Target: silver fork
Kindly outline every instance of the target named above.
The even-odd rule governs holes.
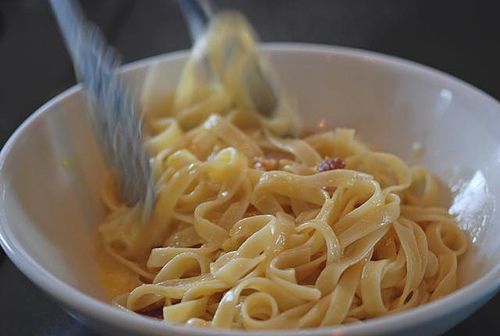
[[[258,62],[255,62],[244,75],[251,98],[257,111],[265,117],[272,117],[277,107],[277,96],[273,87],[269,79]],[[214,8],[210,0],[177,0],[183,14],[188,24],[191,36],[194,42],[203,34],[209,24],[214,12]],[[227,48],[233,47],[228,44]]]
[[[141,201],[145,206],[148,215],[154,203],[154,191],[148,158],[143,146],[139,106],[117,73],[117,68],[120,64],[118,55],[113,48],[107,45],[98,28],[85,18],[76,0],[50,0],[50,2],[74,65],[75,71],[84,89],[91,106],[91,115],[95,131],[118,178],[118,189],[121,200],[131,206]]]

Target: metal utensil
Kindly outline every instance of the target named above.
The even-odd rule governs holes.
[[[50,2],[72,59],[75,70],[91,105],[91,114],[96,133],[115,172],[118,179],[118,187],[120,199],[132,206],[138,202],[143,202],[146,209],[151,209],[154,202],[154,194],[148,158],[143,147],[140,116],[136,102],[117,73],[117,68],[120,64],[117,52],[107,45],[98,28],[84,17],[77,1],[73,0],[51,0]]]
[[[258,62],[257,62],[246,68],[246,73],[242,75],[245,78],[250,95],[256,109],[259,113],[266,117],[272,117],[277,107],[277,96],[269,79]],[[177,1],[186,20],[193,40],[194,42],[202,36],[211,20],[214,11],[210,0],[179,0]],[[227,45],[227,49],[235,46],[233,45]]]

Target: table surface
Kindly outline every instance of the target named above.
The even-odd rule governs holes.
[[[500,98],[500,21],[498,17],[500,3],[493,1],[467,1],[447,0],[435,1],[413,0],[253,0],[214,0],[218,8],[235,8],[243,11],[255,26],[263,41],[309,42],[361,48],[398,56],[428,65],[452,74],[480,88],[496,98]],[[38,107],[52,97],[75,83],[73,71],[47,3],[39,0],[0,0],[0,146],[4,143],[17,126]],[[190,41],[184,22],[174,1],[162,0],[107,0],[103,1],[81,1],[89,17],[100,25],[109,41],[118,48],[125,62],[171,51],[190,48]],[[0,260],[0,334],[5,335],[98,335],[61,311],[60,307],[31,283],[6,257]],[[479,331],[483,335],[498,334],[493,331],[500,329],[500,294],[468,319],[450,331],[445,335],[469,335]]]

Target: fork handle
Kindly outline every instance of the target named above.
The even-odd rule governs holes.
[[[191,36],[192,40],[195,41],[203,34],[210,20],[213,15],[214,9],[212,2],[209,0],[177,0],[179,6],[183,14],[186,19]]]

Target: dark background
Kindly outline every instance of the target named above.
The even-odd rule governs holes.
[[[281,41],[306,42],[339,45],[372,50],[405,58],[440,69],[473,84],[496,98],[500,99],[500,1],[413,0],[214,0],[218,8],[235,8],[243,11],[254,25],[263,41]],[[72,67],[47,3],[41,0],[0,0],[0,147],[4,143],[17,126],[43,103],[75,83]],[[101,27],[107,38],[121,53],[125,62],[171,51],[190,48],[189,35],[175,2],[171,0],[96,0],[82,2],[87,15]],[[97,335],[67,315],[43,293],[32,285],[5,257],[0,263],[0,335]],[[500,329],[500,295],[478,312],[445,335],[469,335],[479,332],[483,335],[497,334]]]

